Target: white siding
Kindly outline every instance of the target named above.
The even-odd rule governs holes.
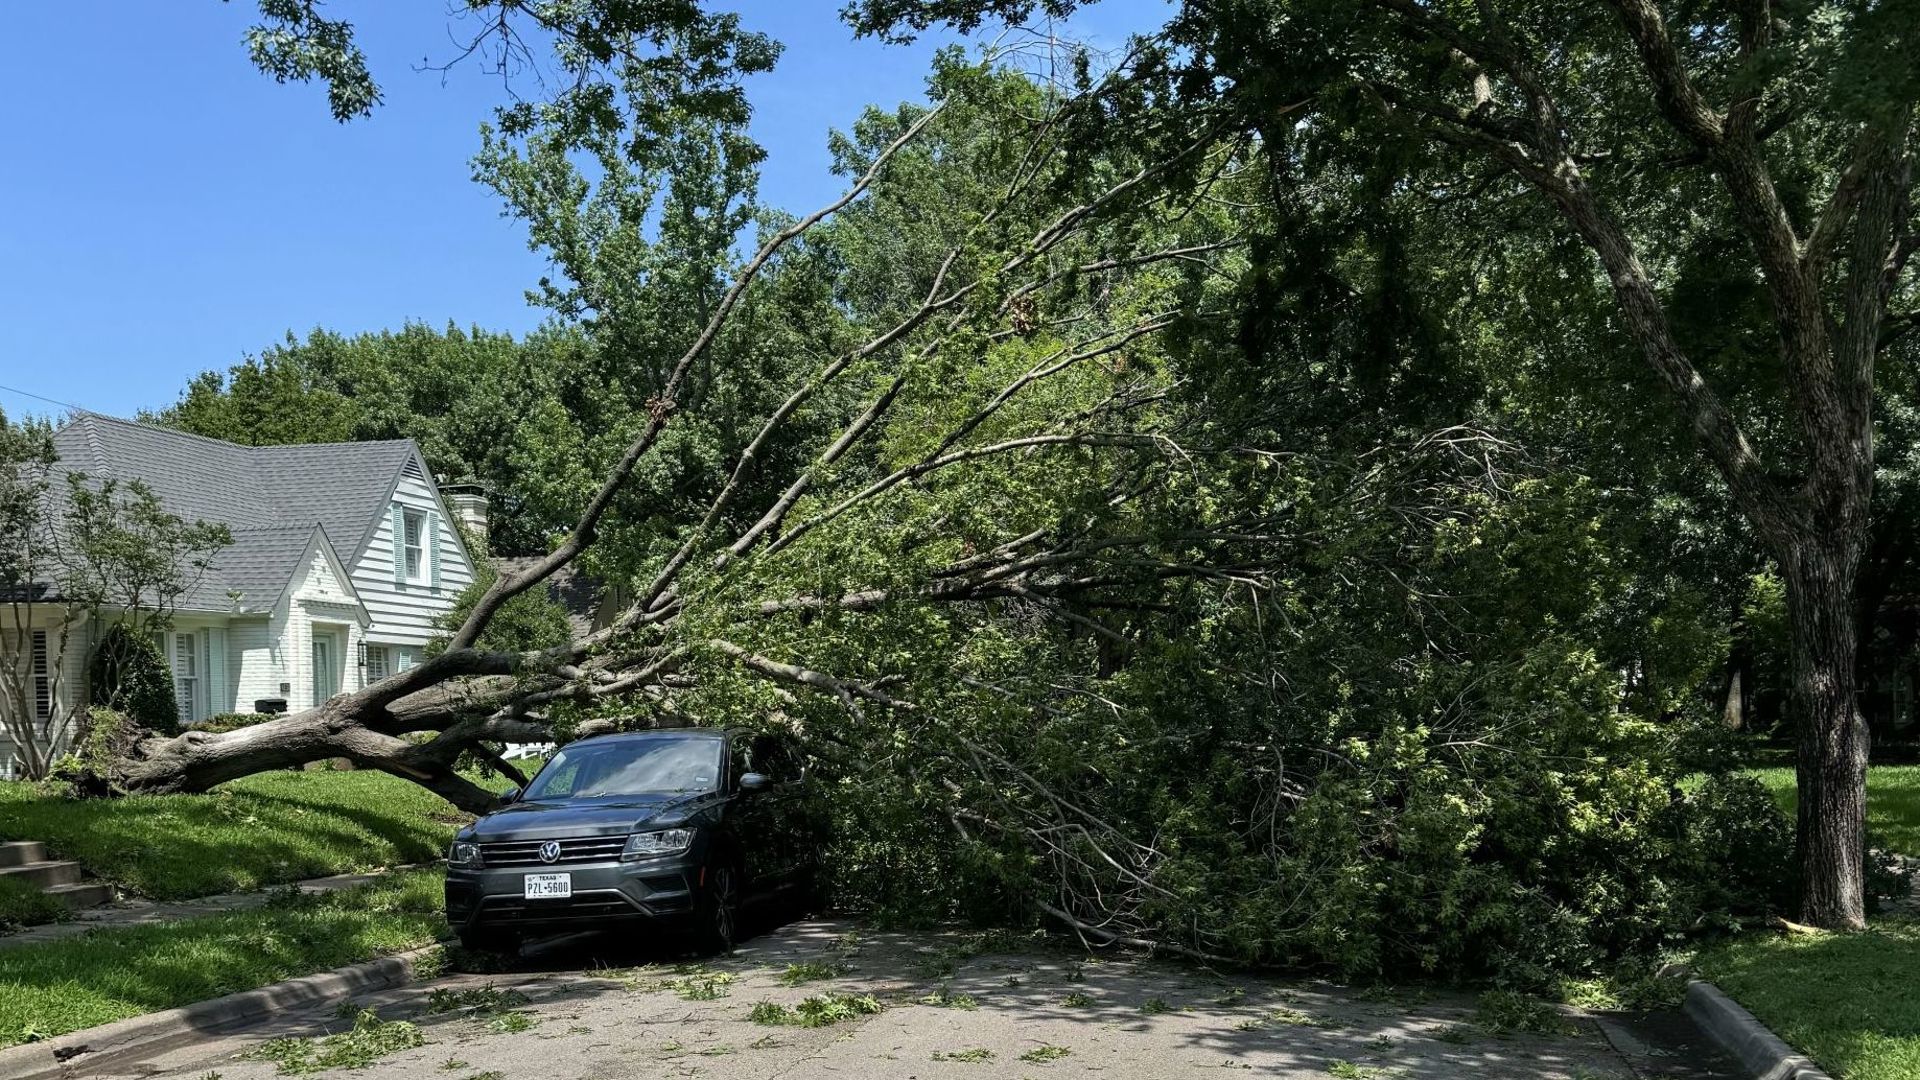
[[[280,651],[274,646],[285,625],[285,604],[273,616],[233,620],[227,627],[229,676],[229,684],[233,689],[235,712],[252,712],[257,699],[279,696],[284,675],[281,670]]]
[[[15,608],[0,605],[0,664],[7,664],[24,678],[30,673],[31,657],[27,644],[34,629],[45,631],[47,638],[49,675],[53,678],[53,708],[55,718],[65,717],[62,745],[55,748],[56,754],[71,737],[71,719],[86,706],[86,669],[95,635],[90,623],[76,623],[68,626],[63,637],[61,625],[66,615],[63,608],[36,604],[25,609],[24,619],[18,619]],[[10,776],[14,748],[4,726],[0,726],[0,776]],[[11,693],[0,693],[0,711],[10,715],[16,704]],[[24,682],[29,692],[28,708],[32,709],[32,681]]]
[[[319,704],[316,693],[313,644],[317,633],[330,634],[334,643],[331,659],[334,671],[330,682],[335,692],[356,689],[361,684],[357,667],[358,647],[362,640],[360,609],[333,570],[332,562],[316,546],[298,573],[289,592],[291,612],[283,639],[285,680],[290,684],[289,705],[293,712]]]
[[[396,584],[394,568],[395,546],[390,512],[382,512],[370,542],[351,570],[353,585],[373,620],[365,635],[369,641],[401,645],[423,645],[437,632],[433,621],[452,607],[453,600],[472,580],[473,575],[453,525],[428,482],[403,473],[393,498],[407,509],[431,513],[438,544],[439,588],[426,584]],[[336,543],[352,543],[352,539],[335,538]]]

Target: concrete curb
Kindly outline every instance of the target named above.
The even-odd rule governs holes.
[[[136,1054],[149,1053],[273,1015],[338,1001],[366,992],[392,988],[413,981],[415,963],[440,946],[428,946],[403,953],[160,1012],[133,1017],[46,1040],[0,1049],[0,1080],[43,1080],[85,1073]]]
[[[1829,1075],[1767,1028],[1750,1012],[1707,981],[1696,979],[1688,983],[1684,1005],[1685,1012],[1748,1071],[1754,1080],[1832,1080]]]

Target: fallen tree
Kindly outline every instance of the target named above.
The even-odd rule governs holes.
[[[1081,181],[1060,135],[1076,111],[1097,107],[1100,87],[1064,100],[990,68],[958,68],[946,104],[870,117],[860,174],[837,200],[773,231],[736,272],[704,325],[652,391],[644,421],[558,545],[520,572],[498,578],[430,660],[315,708],[231,732],[144,738],[115,760],[93,764],[112,791],[195,792],[250,773],[336,757],[412,779],[471,811],[493,806],[496,796],[455,771],[463,756],[498,741],[550,741],[563,722],[571,735],[676,714],[674,702],[717,663],[796,690],[824,693],[847,706],[906,706],[880,686],[809,670],[686,626],[690,607],[713,605],[769,615],[806,608],[861,612],[888,603],[1017,602],[1097,633],[1101,625],[1067,601],[1099,584],[1070,573],[1077,559],[1128,544],[1155,560],[1152,535],[1121,539],[1034,529],[884,586],[827,596],[730,597],[756,558],[775,558],[889,496],[987,461],[1069,455],[1114,457],[1113,499],[1168,457],[1195,451],[1174,444],[1149,413],[1162,391],[1148,366],[1129,367],[1177,317],[1150,304],[1167,283],[1141,284],[1162,266],[1203,277],[1238,244],[1215,226],[1163,230],[1159,246],[1111,249],[1102,228],[1115,217],[1170,198],[1162,178],[1197,157],[1232,158],[1206,127],[1173,132],[1182,149],[1109,176],[1092,186]],[[925,282],[918,301],[895,305],[785,393],[706,500],[675,523],[676,545],[636,576],[631,602],[605,631],[552,649],[513,653],[483,648],[482,635],[500,606],[583,557],[608,528],[619,528],[622,490],[676,425],[689,422],[681,391],[781,256],[817,227],[892,182],[913,214],[942,199],[949,204],[925,265],[895,265],[899,278]],[[623,140],[581,142],[607,170],[598,199],[554,203],[546,192],[585,180],[536,124],[523,157],[503,140],[495,145],[496,185],[542,238],[560,217],[580,223],[625,199],[622,226],[636,230],[654,203],[638,198],[670,164],[636,168]],[[606,341],[620,340],[618,299],[598,295],[617,228],[601,246],[550,247]],[[975,204],[956,203],[927,179],[940,158],[991,134],[1002,169]],[[824,435],[780,477],[760,475],[761,461],[803,411]],[[1229,551],[1272,538],[1225,528],[1204,542],[1217,558],[1161,566],[1166,576],[1210,574],[1239,560]],[[959,393],[945,381],[961,365],[1012,364],[1004,381]],[[894,415],[903,402],[936,403],[951,414],[939,430]],[[1072,379],[1072,412],[1029,400]],[[878,445],[901,440],[902,424],[914,431],[915,452],[902,456]],[[755,483],[778,495],[746,508],[735,504]],[[625,721],[579,712],[616,701]],[[874,209],[864,227],[895,211]]]
[[[1276,212],[1270,144],[1222,135],[1214,108],[1108,109],[1135,88],[1088,82],[1075,92],[944,61],[936,82],[939,113],[872,114],[835,148],[856,187],[821,216],[767,226],[774,239],[718,288],[679,293],[703,318],[669,356],[645,350],[661,266],[698,279],[704,262],[657,258],[648,223],[745,217],[728,193],[728,128],[692,125],[666,144],[620,139],[590,110],[584,135],[531,108],[509,114],[481,167],[560,267],[543,295],[604,348],[615,390],[645,402],[547,560],[492,587],[434,662],[313,711],[228,735],[146,740],[110,769],[121,789],[192,791],[248,771],[335,755],[409,778],[475,810],[493,801],[453,766],[496,739],[552,740],[665,718],[797,725],[833,790],[840,895],[850,903],[1009,922],[1057,920],[1088,936],[1240,961],[1329,966],[1356,976],[1416,970],[1498,975],[1506,986],[1547,986],[1776,902],[1786,831],[1764,790],[1722,777],[1677,795],[1709,763],[1690,753],[1684,694],[1649,695],[1653,671],[1680,683],[1712,661],[1712,634],[1640,634],[1649,623],[1698,624],[1669,562],[1643,560],[1614,533],[1643,506],[1467,424],[1429,433],[1431,417],[1473,415],[1440,395],[1403,414],[1368,408],[1368,380],[1339,336],[1294,332],[1312,319],[1364,321],[1365,248],[1326,251],[1323,314],[1269,286],[1275,250],[1241,242]],[[487,613],[558,567],[585,559],[618,569],[634,599],[607,632],[546,651],[487,648]],[[695,484],[669,466],[674,448],[721,413],[697,388],[771,353],[800,357],[723,463]],[[688,180],[677,213],[650,217],[668,171]],[[694,238],[731,251],[734,233],[719,227]],[[581,152],[599,166],[591,183],[571,162]],[[821,304],[793,302],[823,281]]]

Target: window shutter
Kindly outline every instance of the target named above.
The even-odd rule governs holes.
[[[31,635],[31,653],[30,660],[33,688],[33,706],[36,719],[44,721],[51,718],[53,711],[53,691],[50,671],[48,635],[46,630],[32,630]]]
[[[396,502],[390,505],[391,531],[391,553],[393,565],[393,580],[396,585],[404,585],[406,580],[404,545],[405,541],[404,522],[404,513],[400,504]]]
[[[227,703],[227,666],[226,633],[224,628],[215,627],[207,630],[207,654],[208,714],[213,714],[234,711]]]
[[[193,635],[179,632],[175,637],[175,691],[181,724],[191,724],[196,718],[197,679]]]
[[[440,562],[439,515],[434,511],[430,510],[425,513],[423,527],[426,534],[424,539],[425,555],[428,565],[428,582],[431,588],[437,591],[440,587]]]

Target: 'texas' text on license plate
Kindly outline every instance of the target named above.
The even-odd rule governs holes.
[[[545,874],[527,874],[523,876],[523,891],[525,899],[567,898],[571,896],[571,873],[547,873]]]

